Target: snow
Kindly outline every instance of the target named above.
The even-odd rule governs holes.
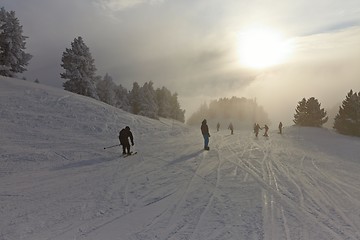
[[[1,77],[0,82],[0,151],[0,240],[22,239],[31,240],[135,240],[156,239],[221,240],[232,239],[297,240],[360,239],[360,138],[343,136],[326,129],[287,127],[281,135],[270,129],[270,136],[255,138],[250,130],[235,130],[232,136],[228,130],[220,131],[211,130],[210,151],[202,151],[203,141],[199,128],[193,128],[175,121],[163,119],[159,121],[133,115],[92,99],[61,90],[25,81]],[[136,155],[125,158],[121,157],[121,147],[103,148],[118,144],[118,131],[126,125],[130,126],[134,135]]]

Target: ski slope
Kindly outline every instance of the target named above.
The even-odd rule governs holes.
[[[229,130],[211,131],[210,151],[202,151],[203,141],[199,128],[192,128],[175,121],[163,119],[159,121],[133,115],[86,97],[76,95],[62,90],[24,81],[0,77],[0,240],[24,239],[29,240],[194,240],[256,240],[299,240],[360,239],[360,138],[341,136],[327,129],[287,127],[282,136],[270,129],[270,137],[255,138],[250,130],[235,130],[231,136]],[[125,158],[121,157],[121,147],[104,148],[118,143],[118,130],[129,125],[134,135],[136,155]]]

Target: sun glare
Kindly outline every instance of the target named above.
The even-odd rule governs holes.
[[[284,62],[287,58],[291,51],[291,47],[290,43],[283,38],[280,33],[270,29],[266,28],[260,28],[256,27],[245,30],[239,33],[238,46],[238,51],[240,62],[243,66],[260,69],[276,65]]]

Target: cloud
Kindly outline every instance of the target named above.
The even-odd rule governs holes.
[[[148,4],[152,5],[153,4],[157,4],[163,2],[163,0],[93,0],[94,3],[99,6],[103,9],[117,12],[115,11],[121,11],[130,8],[140,5],[144,4]]]
[[[256,79],[245,88],[240,90],[237,94],[252,97],[256,97],[260,105],[263,105],[275,124],[279,121],[283,121],[287,124],[292,124],[293,115],[297,104],[303,97],[307,98],[312,97],[316,97],[325,109],[331,109],[344,99],[349,90],[360,91],[360,83],[359,79],[360,73],[360,51],[358,44],[360,41],[360,27],[353,27],[336,32],[316,34],[295,39],[297,48],[292,60],[286,64],[263,72],[257,75]]]

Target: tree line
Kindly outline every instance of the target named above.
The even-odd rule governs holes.
[[[360,93],[353,92],[353,90],[350,90],[345,98],[342,103],[336,116],[335,116],[333,128],[339,133],[346,135],[359,136],[360,138]],[[327,113],[316,98],[312,97],[308,99],[303,98],[298,104],[295,110],[294,119],[293,121],[296,125],[301,126],[320,127],[328,121]]]
[[[239,98],[239,97],[234,96],[231,98],[220,98],[220,99],[211,101],[208,106],[206,103],[202,104],[198,110],[189,117],[187,123],[191,125],[198,125],[203,119],[207,119],[208,123],[215,125],[218,122],[222,122],[226,121],[229,122],[233,121],[239,122],[245,125],[251,125],[255,122],[269,122],[268,116],[263,107],[258,105],[255,99],[248,99],[243,97]]]
[[[68,48],[63,52],[61,65],[65,70],[60,76],[66,80],[63,84],[64,89],[76,93],[94,98],[131,113],[157,119],[161,117],[174,119],[183,122],[185,121],[185,111],[181,109],[178,101],[178,97],[177,93],[172,93],[165,87],[154,89],[153,82],[145,82],[142,87],[135,81],[130,92],[120,84],[116,85],[113,81],[112,77],[107,73],[103,78],[96,75],[96,68],[90,51],[81,37],[77,37],[71,44],[71,48]]]
[[[95,61],[92,56],[90,50],[81,37],[77,37],[71,44],[71,48],[66,48],[62,55],[61,66],[65,71],[59,74],[65,81],[63,84],[64,89],[75,93],[97,99],[116,107],[135,114],[157,119],[160,117],[170,118],[184,122],[185,120],[185,111],[180,108],[177,93],[172,93],[165,87],[154,89],[153,82],[146,82],[142,87],[136,82],[133,83],[132,91],[129,91],[120,84],[116,85],[113,81],[112,77],[108,74],[103,77],[96,75]],[[25,52],[26,39],[29,37],[23,36],[23,31],[19,21],[16,17],[14,11],[7,12],[3,6],[0,10],[0,75],[10,77],[16,77],[16,74],[24,72],[32,56],[31,54]],[[34,81],[39,83],[38,78]]]

